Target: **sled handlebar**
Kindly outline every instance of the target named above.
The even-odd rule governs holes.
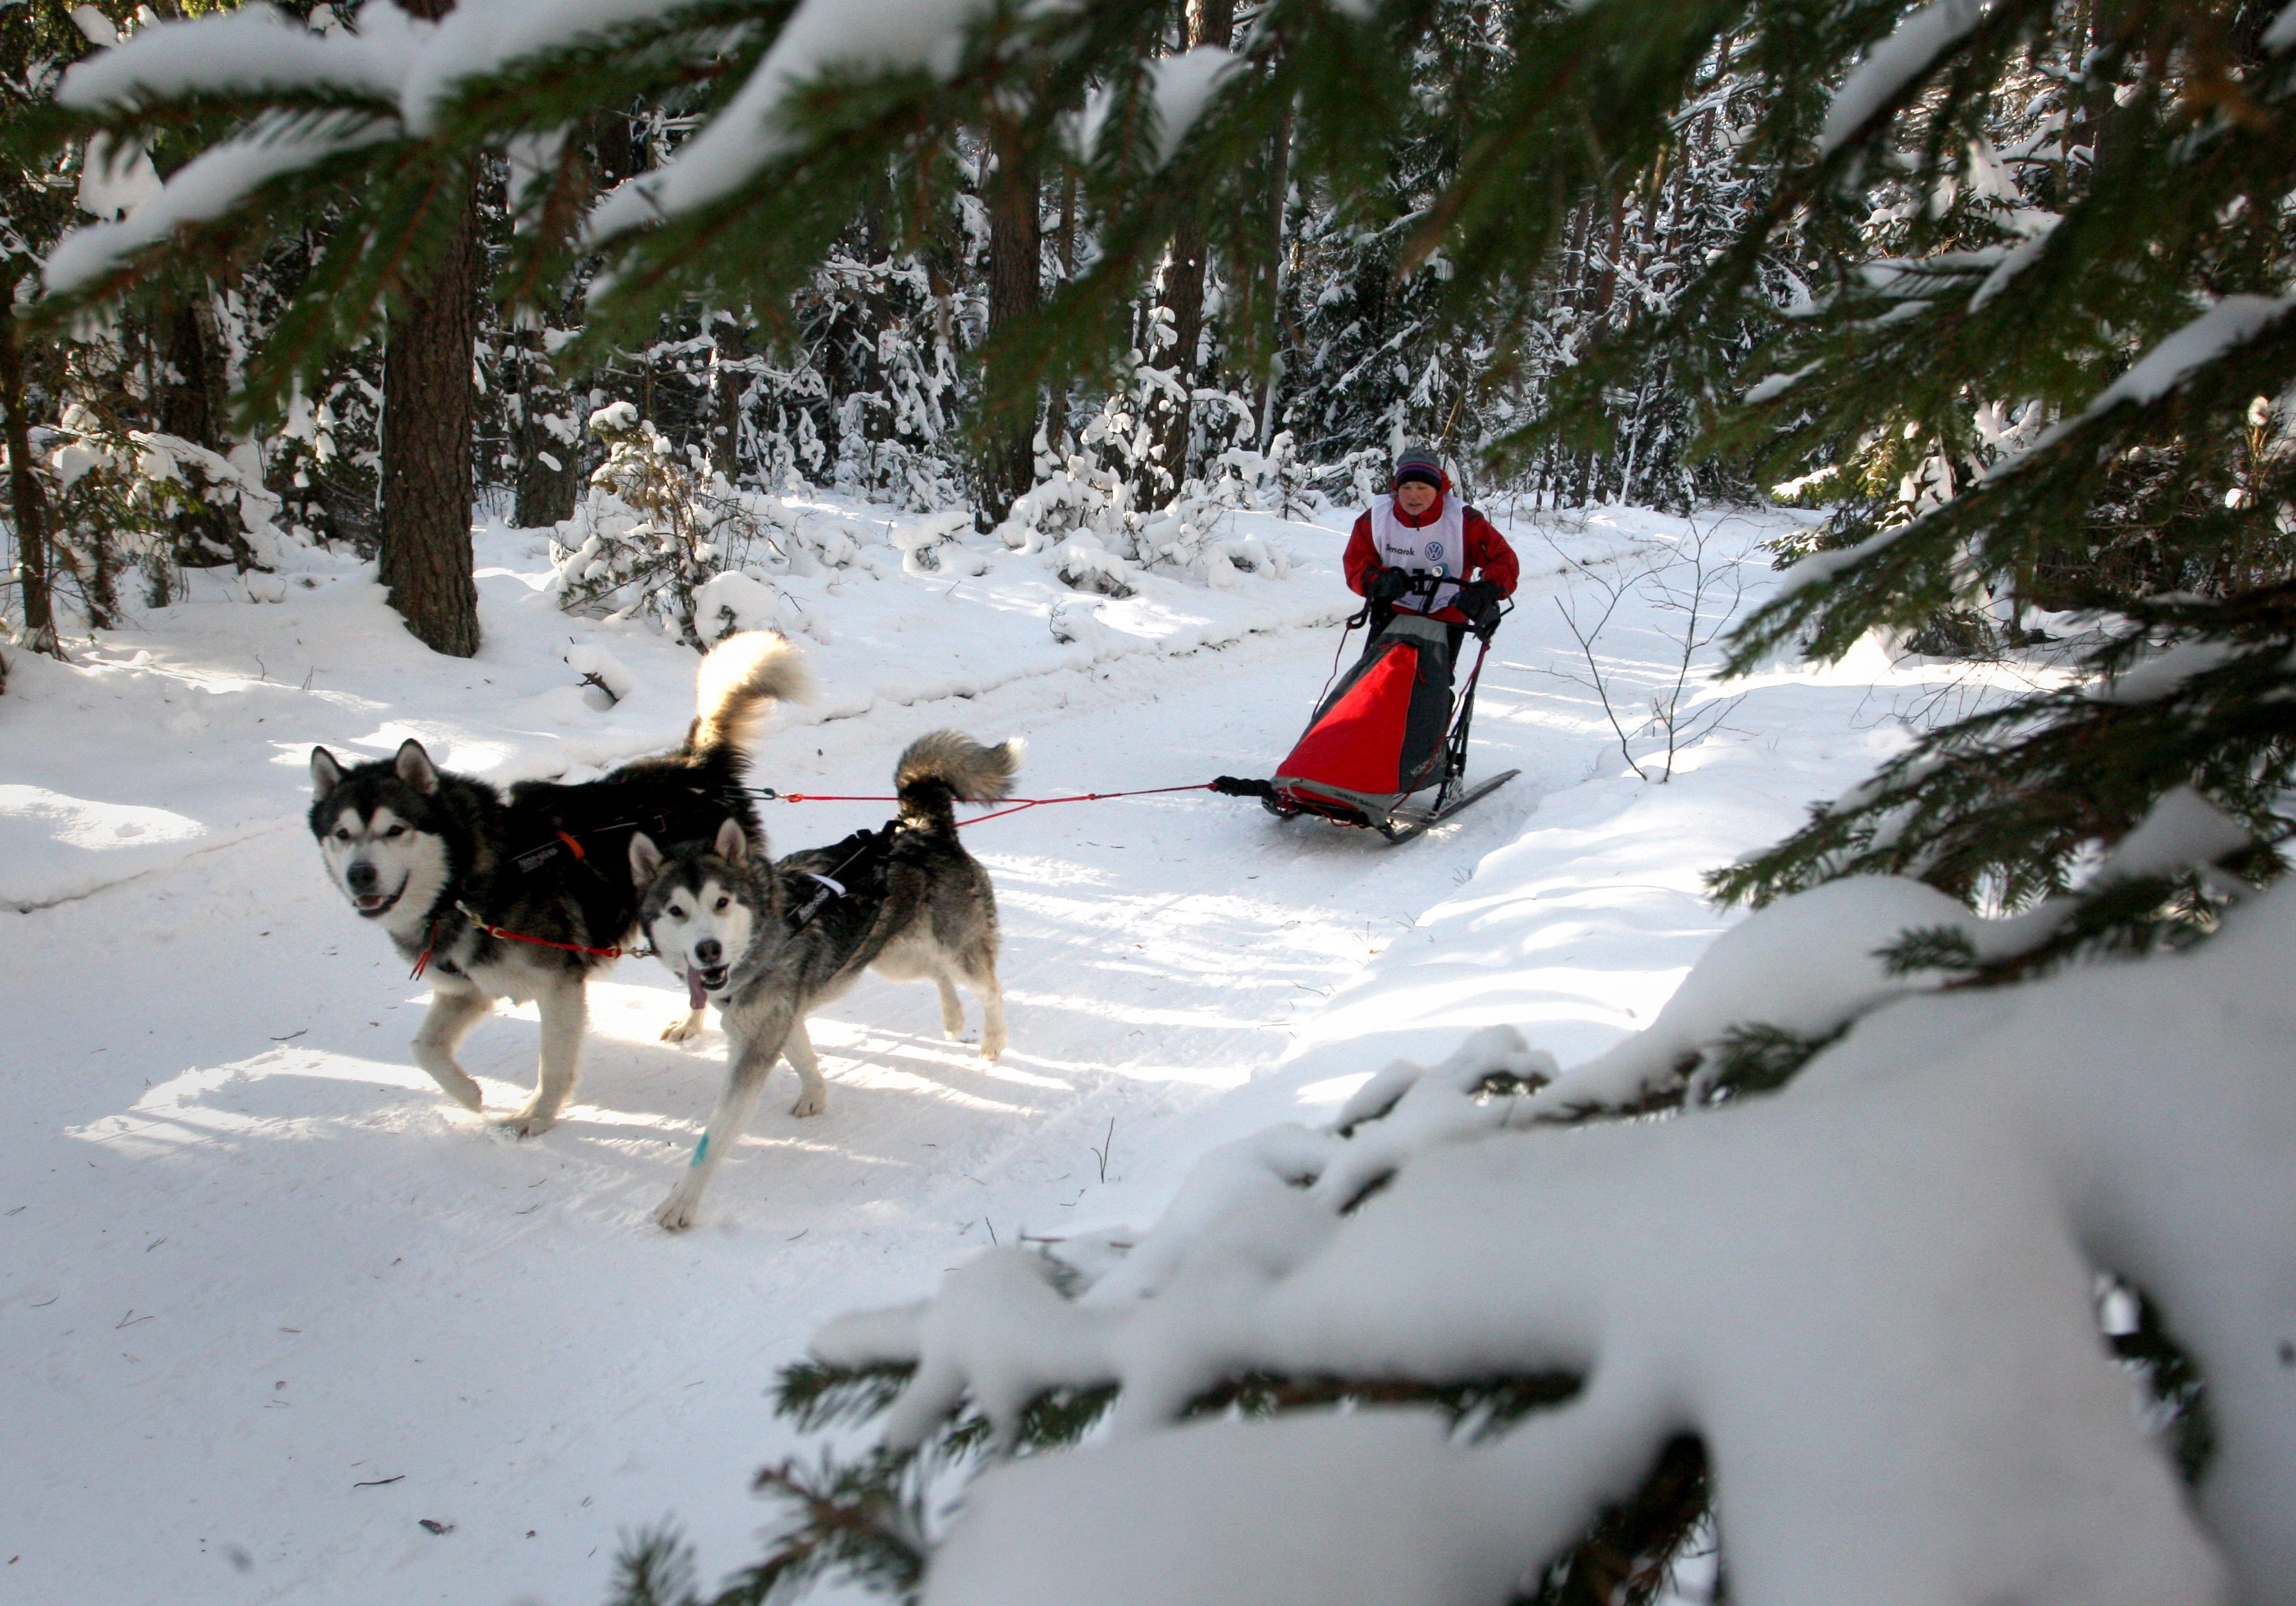
[[[1414,571],[1410,573],[1408,585],[1390,601],[1397,603],[1417,600],[1431,604],[1438,592],[1445,586],[1464,586],[1470,583],[1453,577]],[[1512,597],[1501,599],[1498,609],[1485,624],[1469,621],[1467,628],[1487,643],[1495,633],[1498,623],[1515,608]],[[1365,609],[1349,625],[1369,619],[1371,604],[1367,601]]]

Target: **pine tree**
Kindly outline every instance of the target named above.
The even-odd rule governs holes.
[[[1194,389],[1203,377],[1200,348],[1204,332],[1209,241],[1201,224],[1189,218],[1176,227],[1160,278],[1159,304],[1171,315],[1172,356],[1177,389],[1158,409],[1158,444],[1161,460],[1177,482],[1188,477]],[[1184,51],[1227,51],[1234,24],[1234,0],[1189,0],[1185,8]]]
[[[270,68],[264,35],[303,29],[299,21],[252,12],[151,26],[83,66],[99,77],[68,81],[58,95],[63,108],[33,122],[20,142],[102,135],[124,152],[169,140],[228,176],[235,191],[220,212],[201,207],[152,238],[132,230],[116,245],[94,238],[75,268],[52,259],[45,310],[53,320],[124,296],[152,298],[192,272],[226,281],[263,247],[300,234],[316,216],[338,219],[248,370],[239,406],[247,420],[277,416],[297,388],[316,386],[334,356],[374,334],[383,337],[383,411],[398,416],[381,430],[380,545],[383,579],[411,630],[436,650],[468,657],[479,643],[469,542],[473,496],[472,371],[480,290],[476,187],[483,152],[409,131],[399,102],[362,75],[348,31],[320,6],[343,47],[299,77]],[[211,53],[187,73],[170,67],[183,29],[252,28],[248,61]],[[404,15],[430,21],[450,10],[448,0],[408,0]]]
[[[992,122],[984,156],[990,169],[986,184],[989,226],[988,324],[992,333],[1033,315],[1042,302],[1041,174],[1017,137],[1009,115]],[[991,527],[1033,482],[1035,408],[1015,409],[993,431],[984,448],[978,520]]]
[[[37,278],[40,262],[71,216],[73,184],[63,163],[30,147],[29,133],[63,68],[86,50],[86,40],[61,15],[46,7],[24,6],[0,12],[0,429],[8,464],[8,515],[14,540],[25,645],[37,651],[59,652],[51,582],[50,513],[43,488],[34,474],[30,432],[36,393],[18,302]]]

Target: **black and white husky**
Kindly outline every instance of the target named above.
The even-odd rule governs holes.
[[[990,879],[960,842],[952,804],[1008,797],[1021,753],[1018,741],[987,748],[955,732],[937,732],[912,742],[896,766],[898,816],[883,828],[771,862],[761,835],[728,817],[710,842],[663,850],[643,832],[629,840],[631,874],[644,887],[640,921],[660,957],[688,986],[689,1029],[698,1029],[706,1004],[718,1004],[730,1044],[729,1080],[682,1177],[655,1214],[658,1224],[675,1232],[692,1225],[710,1176],[743,1132],[775,1060],[785,1056],[801,1081],[793,1115],[816,1116],[825,1109],[825,1087],[806,1025],[808,1013],[843,995],[870,966],[895,980],[931,979],[939,988],[944,1032],[954,1040],[964,1027],[956,982],[972,990],[984,1006],[980,1056],[997,1059],[1007,1040],[997,971],[997,920]]]
[[[640,891],[630,877],[632,832],[663,840],[710,842],[723,825],[754,826],[754,807],[741,790],[757,731],[775,701],[803,695],[806,677],[792,648],[776,635],[752,633],[730,637],[704,658],[697,675],[697,715],[677,751],[634,762],[587,783],[520,783],[504,795],[488,784],[438,769],[419,742],[407,740],[394,757],[347,768],[323,747],[310,756],[316,795],[308,817],[332,876],[361,917],[378,925],[434,987],[429,1012],[412,1045],[413,1058],[453,1099],[477,1111],[482,1092],[456,1061],[456,1047],[496,998],[537,1001],[541,1032],[538,1077],[532,1099],[502,1123],[522,1136],[554,1126],[575,1084],[586,1020],[586,980],[616,955],[636,929]]]

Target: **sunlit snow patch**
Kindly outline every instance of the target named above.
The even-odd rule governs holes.
[[[0,784],[0,907],[26,911],[80,897],[181,856],[184,846],[211,835],[210,826],[190,816],[156,807],[83,799],[31,784]]]

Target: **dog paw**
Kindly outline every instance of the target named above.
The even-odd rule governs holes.
[[[483,1093],[479,1084],[466,1074],[457,1070],[434,1070],[430,1072],[443,1092],[461,1106],[474,1112],[480,1111],[483,1106]]]
[[[1002,1033],[984,1036],[978,1052],[982,1060],[993,1061],[998,1060],[1007,1046],[1005,1037]]]
[[[675,1019],[660,1032],[660,1040],[669,1043],[681,1043],[700,1036],[704,1028],[704,1011],[693,1011],[690,1014]]]
[[[675,1189],[654,1213],[654,1219],[658,1225],[668,1232],[681,1232],[692,1226],[698,1215],[699,1196],[689,1193],[683,1186]]]
[[[496,1118],[495,1125],[515,1137],[523,1138],[536,1136],[549,1130],[557,1124],[559,1118],[554,1114],[529,1110]]]
[[[791,1113],[797,1118],[808,1118],[817,1116],[824,1112],[826,1108],[826,1089],[802,1093],[791,1108]]]

